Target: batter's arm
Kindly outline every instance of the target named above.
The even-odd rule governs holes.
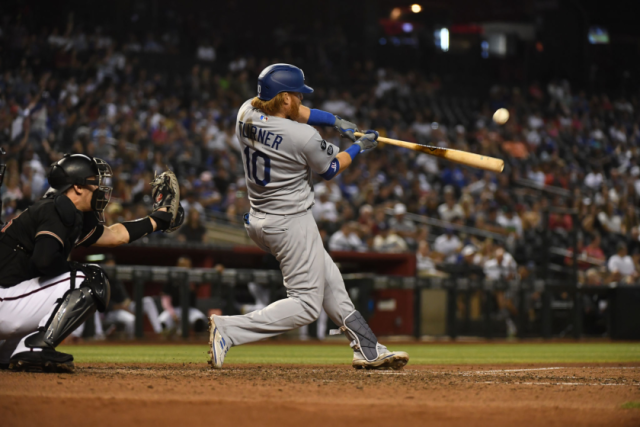
[[[311,109],[301,104],[300,103],[297,120],[299,123],[308,124],[311,112]]]
[[[331,163],[328,170],[321,175],[325,180],[329,180],[333,178],[349,167],[356,156],[363,151],[377,147],[378,132],[371,130],[369,130],[354,144],[344,151],[337,154],[335,158]]]
[[[297,121],[301,123],[308,124],[312,126],[332,126],[343,136],[355,142],[356,138],[354,132],[358,131],[358,128],[356,124],[325,111],[317,109],[310,109],[300,103]]]
[[[323,177],[326,180],[330,180],[334,178],[350,166],[352,162],[352,158],[350,154],[345,151],[338,154],[331,163],[327,171],[319,176]]]

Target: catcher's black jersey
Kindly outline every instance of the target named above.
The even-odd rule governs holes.
[[[46,236],[57,240],[61,245],[66,259],[74,247],[81,245],[91,246],[102,234],[103,226],[99,224],[93,212],[79,212],[65,195],[60,195],[55,198],[45,198],[38,201],[4,226],[0,231],[0,286],[5,287],[14,286],[26,280],[41,276],[31,265],[30,260],[37,240]]]

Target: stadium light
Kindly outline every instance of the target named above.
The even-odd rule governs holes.
[[[422,9],[421,5],[417,4],[413,4],[412,6],[411,4],[411,11],[416,14],[421,12],[422,10]]]
[[[400,8],[396,7],[397,8],[392,9],[391,14],[390,16],[392,20],[396,20],[399,19],[402,14],[402,12]]]
[[[447,52],[449,49],[449,30],[446,28],[442,28],[434,30],[434,39],[436,47],[440,48],[443,52]]]

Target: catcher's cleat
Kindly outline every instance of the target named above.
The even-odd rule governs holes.
[[[221,369],[226,355],[231,346],[228,340],[225,340],[216,326],[214,319],[214,314],[209,319],[209,332],[210,338],[209,343],[210,349],[208,353],[208,362],[212,369]]]
[[[354,350],[352,366],[356,369],[383,370],[402,370],[404,366],[408,363],[409,359],[408,353],[401,351],[390,351],[384,346],[378,344],[378,351],[379,355],[375,360],[371,361],[366,360],[365,358],[359,350]]]
[[[11,357],[8,369],[15,371],[40,372],[55,373],[72,373],[74,370],[73,356],[69,354],[64,353],[48,348],[46,348],[41,351],[35,352],[28,351],[19,353]]]

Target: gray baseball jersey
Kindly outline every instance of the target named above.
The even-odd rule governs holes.
[[[288,215],[305,211],[313,205],[314,199],[311,172],[323,174],[336,165],[331,163],[339,151],[338,147],[322,139],[318,132],[311,126],[280,117],[270,116],[251,106],[251,99],[243,104],[238,113],[236,133],[241,145],[249,198],[252,207],[266,213]]]

